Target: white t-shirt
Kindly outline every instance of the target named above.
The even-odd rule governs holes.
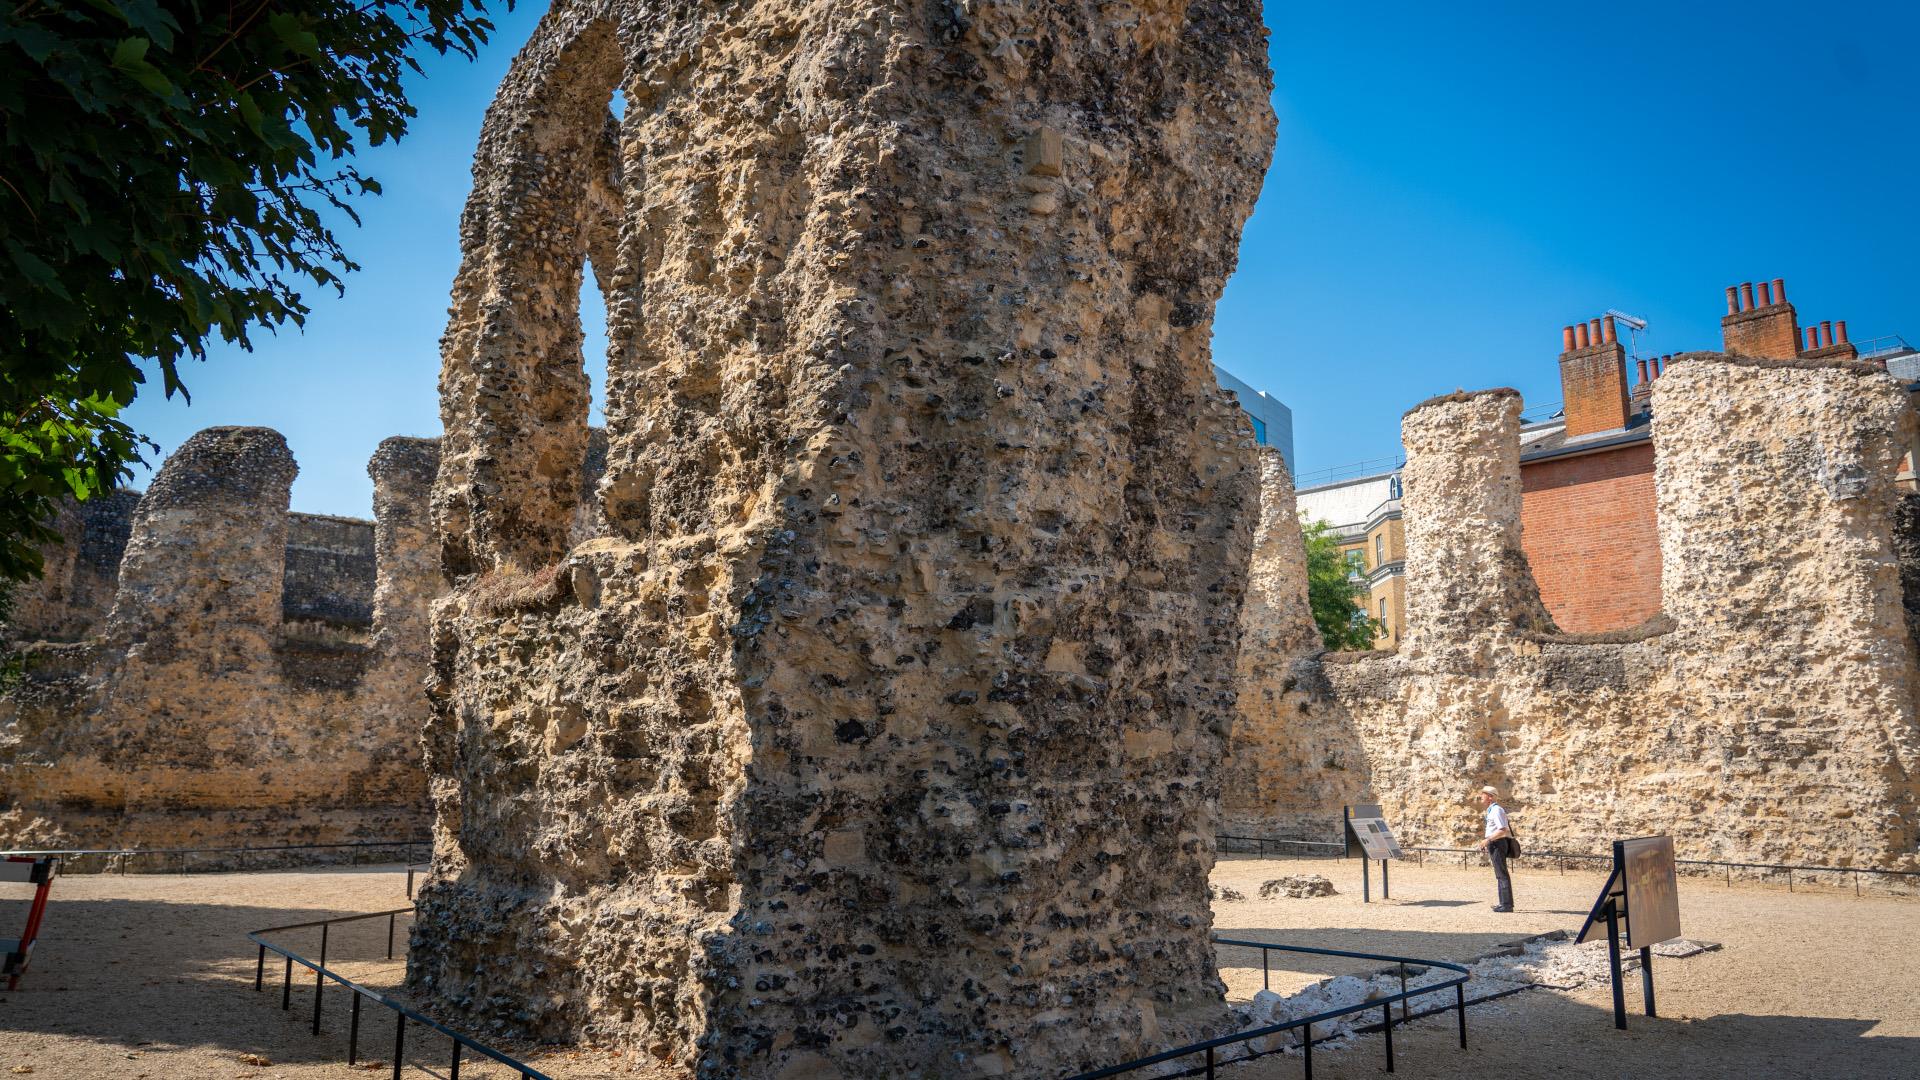
[[[1509,827],[1508,817],[1503,807],[1495,803],[1488,806],[1485,812],[1485,834],[1487,838],[1491,838],[1498,832]]]

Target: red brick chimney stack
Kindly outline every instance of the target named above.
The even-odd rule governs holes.
[[[1637,383],[1644,384],[1650,381],[1648,362],[1645,358],[1636,360],[1637,370]]]
[[[1617,339],[1617,329],[1611,316],[1573,325],[1572,348],[1565,349],[1559,358],[1567,436],[1571,437],[1624,428],[1630,415],[1625,350]],[[1563,330],[1563,344],[1568,336]]]
[[[1759,284],[1759,303],[1755,302],[1754,283],[1748,282],[1728,289],[1730,311],[1722,320],[1724,350],[1729,353],[1771,359],[1791,359],[1801,354],[1801,339],[1795,311],[1787,301],[1784,279],[1776,278]]]
[[[1850,343],[1845,322],[1823,320],[1816,326],[1807,328],[1806,335],[1807,345],[1799,354],[1804,357],[1822,358],[1858,359],[1858,349]]]

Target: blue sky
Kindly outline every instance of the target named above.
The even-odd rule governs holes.
[[[1399,415],[1416,400],[1460,387],[1517,386],[1532,407],[1557,401],[1560,327],[1615,307],[1651,321],[1646,353],[1717,347],[1725,285],[1782,276],[1803,320],[1846,319],[1855,341],[1895,332],[1920,345],[1920,75],[1920,4],[1673,3],[1653,4],[1269,4],[1279,135],[1272,167],[1216,318],[1215,361],[1291,406],[1302,473],[1397,453]],[[437,435],[436,371],[472,154],[485,104],[542,7],[502,14],[498,36],[478,62],[433,61],[414,92],[420,114],[407,141],[363,156],[361,166],[385,182],[386,194],[361,205],[365,227],[342,235],[363,271],[350,277],[345,298],[315,293],[307,329],[259,336],[254,354],[214,347],[207,364],[183,371],[194,402],[143,396],[130,418],[169,452],[196,429],[217,424],[265,424],[285,433],[300,464],[295,510],[368,516],[367,457],[387,434]],[[604,365],[598,327],[589,325],[588,363],[598,389]]]

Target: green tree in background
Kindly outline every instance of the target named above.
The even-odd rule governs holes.
[[[423,49],[472,57],[493,28],[474,0],[231,0],[14,0],[0,7],[0,588],[40,573],[39,546],[56,539],[49,526],[61,498],[89,498],[127,479],[147,442],[119,416],[152,369],[168,395],[187,393],[178,369],[183,358],[202,359],[211,336],[251,349],[249,330],[304,323],[303,288],[342,288],[342,275],[356,268],[321,215],[329,207],[357,222],[350,200],[380,191],[377,181],[342,163],[362,148],[401,138],[414,114],[402,83]]]
[[[1326,648],[1330,650],[1371,650],[1381,627],[1379,620],[1370,617],[1364,608],[1365,585],[1352,576],[1352,565],[1342,551],[1331,524],[1324,520],[1301,524],[1306,545],[1309,605]]]

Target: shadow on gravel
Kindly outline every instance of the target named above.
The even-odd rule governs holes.
[[[253,990],[257,951],[245,934],[265,927],[355,914],[344,909],[200,904],[128,899],[60,900],[57,887],[30,967],[18,990],[0,995],[0,1032],[52,1034],[136,1050],[158,1063],[171,1047],[206,1047],[261,1054],[277,1062],[344,1060],[344,1039],[311,1036],[313,979],[296,966],[290,1011],[280,1010],[283,967],[270,953],[262,993]],[[386,920],[337,927],[330,934],[328,964],[343,966],[350,977],[371,977],[377,967],[392,971],[388,981],[397,982],[404,967],[384,961]],[[322,1031],[345,1031],[350,995],[330,983]],[[317,960],[318,930],[291,932],[274,940]],[[367,1036],[392,1035],[384,1009],[376,1022],[369,1010]],[[408,921],[402,918],[396,932],[395,957],[404,961]]]
[[[1220,936],[1234,939],[1363,952],[1460,963],[1528,935],[1523,929],[1498,933],[1443,932],[1406,930],[1402,931],[1342,928],[1217,930]],[[1275,951],[1268,953],[1269,970],[1321,975],[1347,974],[1381,969],[1383,962]],[[1222,969],[1247,968],[1260,971],[1262,950],[1224,945],[1215,947],[1219,965]]]

